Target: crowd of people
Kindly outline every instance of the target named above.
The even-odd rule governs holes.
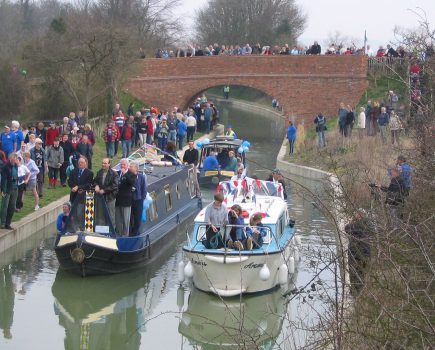
[[[307,46],[301,45],[295,45],[291,47],[287,44],[282,46],[276,45],[261,45],[257,43],[251,46],[249,43],[242,45],[220,45],[216,43],[207,46],[195,45],[189,45],[185,48],[171,49],[158,49],[155,54],[155,58],[191,57],[212,56],[236,56],[259,55],[354,55],[366,55],[370,57],[383,58],[404,58],[409,56],[402,45],[394,48],[389,44],[385,46],[381,44],[377,50],[373,50],[370,45],[358,47],[355,44],[347,45],[335,43],[330,43],[324,50],[316,40],[312,45]],[[432,56],[434,52],[433,48],[429,48],[422,58]],[[141,57],[146,58],[141,50]]]
[[[78,169],[87,169],[85,173],[92,174],[94,150],[93,149],[98,137],[87,122],[84,111],[76,113],[72,112],[59,123],[52,121],[48,123],[48,128],[42,121],[28,126],[13,120],[10,125],[5,125],[0,137],[0,155],[1,197],[0,215],[2,228],[10,229],[13,214],[22,210],[25,191],[30,193],[34,201],[34,211],[40,209],[40,198],[44,196],[44,183],[48,180],[48,189],[54,189],[59,185],[63,187],[70,186],[72,190],[71,200],[75,199],[74,193],[78,191],[83,192],[88,187],[91,176],[82,177]],[[188,110],[183,113],[175,106],[172,111],[160,111],[156,108],[147,109],[143,108],[135,112],[133,103],[129,104],[126,115],[118,103],[116,103],[112,116],[104,130],[102,136],[106,146],[106,158],[103,162],[103,168],[107,168],[113,158],[118,155],[118,149],[123,159],[127,158],[134,148],[147,144],[154,145],[163,150],[168,161],[178,162],[176,148],[182,149],[186,140],[192,141],[197,131],[210,132],[219,119],[216,107],[203,96],[197,98]],[[126,221],[120,232],[128,232]],[[129,170],[131,167],[129,163],[123,169]],[[82,188],[78,183],[86,182]],[[114,217],[113,222],[121,222]],[[128,215],[120,215],[125,219]],[[135,208],[132,212],[139,213]]]

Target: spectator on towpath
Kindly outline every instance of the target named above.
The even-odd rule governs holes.
[[[294,146],[296,141],[297,133],[297,129],[295,125],[290,121],[287,130],[287,138],[289,142],[289,153],[291,156],[294,152]]]
[[[346,123],[348,111],[345,107],[344,103],[342,101],[340,104],[340,109],[339,107],[338,114],[339,124],[340,134],[345,137],[347,136],[346,129]]]
[[[45,137],[45,148],[46,148],[53,145],[55,139],[59,137],[59,130],[56,126],[56,123],[52,121],[51,123],[50,121],[50,127],[51,128],[47,129]]]
[[[197,121],[193,114],[193,110],[190,110],[188,117],[186,118],[187,132],[187,140],[188,142],[192,140],[193,140],[194,135],[196,130],[197,122]]]
[[[37,175],[37,187],[39,199],[43,197],[43,186],[44,182],[45,174],[48,170],[47,159],[45,150],[42,146],[43,142],[39,137],[35,141],[35,147],[30,150],[31,158],[35,163],[39,170],[39,172]]]
[[[183,149],[184,144],[184,140],[186,136],[187,132],[187,126],[183,118],[182,120],[178,121],[177,130],[178,149],[181,150]]]
[[[10,154],[14,151],[15,143],[15,135],[12,131],[11,133],[11,128],[7,125],[4,126],[4,131],[1,135],[1,141],[2,149],[5,153],[5,154],[8,159],[9,154]]]
[[[326,118],[321,114],[323,113],[319,113],[314,120],[314,124],[316,124],[316,130],[318,137],[318,147],[325,147],[326,145],[325,135],[326,127]]]
[[[2,167],[1,174],[1,204],[0,211],[1,227],[7,229],[11,230],[13,228],[11,226],[12,218],[15,212],[16,206],[16,202],[18,194],[18,170],[17,166],[18,160],[16,153],[12,152],[8,158],[8,162]]]
[[[378,118],[378,124],[380,131],[382,142],[385,143],[387,142],[387,127],[389,123],[389,116],[387,112],[385,107],[381,107],[381,113]]]

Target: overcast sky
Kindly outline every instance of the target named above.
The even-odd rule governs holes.
[[[435,25],[435,0],[295,0],[308,16],[307,26],[304,33],[299,39],[302,44],[309,45],[313,40],[317,40],[323,45],[329,35],[337,31],[350,37],[358,39],[362,45],[364,37],[364,31],[367,30],[368,42],[374,46],[387,43],[394,40],[393,29],[397,25],[409,28],[416,27],[418,18],[409,9],[417,10],[417,6],[425,10],[428,21],[433,29]],[[182,0],[182,8],[185,13],[186,25],[192,27],[194,10],[206,5],[207,0]]]

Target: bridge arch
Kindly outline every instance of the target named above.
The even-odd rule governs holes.
[[[227,84],[220,84],[216,85],[212,84],[214,85],[209,87],[198,92],[192,96],[187,100],[187,104],[179,106],[186,109],[199,97],[204,93],[209,100],[213,100],[215,96],[222,99],[224,98],[223,93],[223,87]],[[236,88],[247,88],[248,92],[246,94],[251,95],[255,98],[259,98],[262,97],[267,98],[268,102],[272,103],[271,102],[274,97],[270,95],[266,92],[257,88],[250,86],[245,85],[247,84],[239,85],[233,85],[229,84],[230,86],[230,98],[232,97]],[[245,102],[249,102],[248,100]]]
[[[192,97],[212,87],[228,84],[245,86],[259,90],[279,100],[285,113],[292,114],[297,118],[310,119],[320,111],[330,117],[336,114],[339,102],[343,101],[347,104],[356,105],[367,87],[367,58],[362,56],[222,56],[158,59],[145,59],[138,62],[138,70],[140,74],[128,81],[126,88],[130,93],[140,98],[149,104],[157,106],[163,109],[168,109],[174,106],[187,106]]]

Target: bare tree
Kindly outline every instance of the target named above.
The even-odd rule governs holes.
[[[264,43],[269,45],[286,43],[293,44],[303,31],[306,23],[306,18],[293,0],[211,0],[205,8],[198,11],[196,15],[196,31],[198,39],[202,44],[209,44],[215,42],[229,44],[258,43],[256,42]]]

